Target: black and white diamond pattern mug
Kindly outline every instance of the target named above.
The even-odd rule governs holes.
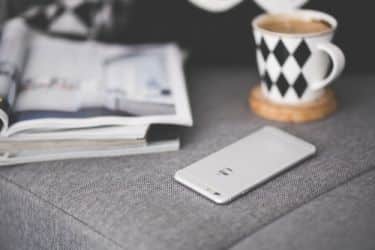
[[[341,74],[345,67],[345,56],[341,49],[331,42],[334,36],[338,24],[335,18],[327,14],[317,11],[309,10],[296,10],[282,14],[295,18],[306,20],[318,20],[330,24],[331,30],[318,33],[299,34],[279,33],[263,29],[259,25],[271,14],[264,14],[255,18],[252,24],[257,48],[256,53],[258,68],[261,78],[261,85],[264,95],[273,102],[291,105],[296,105],[316,100],[324,94],[325,87],[332,83]]]

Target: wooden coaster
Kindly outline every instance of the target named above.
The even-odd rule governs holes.
[[[249,103],[252,110],[258,115],[262,117],[267,119],[272,120],[283,122],[296,123],[302,123],[314,121],[319,120],[325,118],[334,113],[337,109],[337,101],[336,97],[334,93],[331,89],[327,89],[322,97],[317,100],[313,102],[300,105],[296,106],[289,105],[285,105],[274,103],[266,98],[263,94],[260,86],[257,86],[251,91],[249,99]]]

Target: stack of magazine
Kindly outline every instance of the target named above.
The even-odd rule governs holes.
[[[93,41],[75,41],[53,37],[29,28],[22,18],[14,18],[3,27],[0,48],[0,165],[5,165],[62,159],[128,155],[178,150],[180,145],[178,134],[178,126],[191,126],[193,122],[183,71],[183,57],[179,48],[174,44],[131,46],[108,45]]]

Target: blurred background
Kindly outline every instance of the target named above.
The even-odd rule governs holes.
[[[114,25],[110,36],[102,38],[108,42],[133,43],[177,41],[184,47],[192,50],[191,63],[198,64],[247,65],[251,66],[255,65],[253,42],[251,31],[251,19],[263,11],[251,0],[245,1],[228,12],[217,14],[207,12],[196,7],[186,0],[115,0],[116,6],[114,10]],[[372,1],[361,1],[357,2],[353,1],[323,0],[312,0],[304,8],[316,9],[333,14],[339,21],[340,26],[336,38],[336,42],[346,52],[348,59],[347,73],[371,72],[373,68],[371,56],[374,54],[375,36],[371,27],[373,23],[373,14]],[[6,7],[1,7],[3,12],[7,9],[8,18],[21,13],[33,5],[41,5],[53,2],[53,0],[8,0]]]

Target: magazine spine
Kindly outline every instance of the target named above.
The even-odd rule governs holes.
[[[31,37],[31,32],[23,18],[18,17],[5,22],[2,26],[0,49],[0,120],[1,122],[0,135],[4,136],[9,125],[9,121],[11,120],[11,113],[14,105],[18,87],[21,81],[21,75],[24,69],[30,49],[29,45]]]

